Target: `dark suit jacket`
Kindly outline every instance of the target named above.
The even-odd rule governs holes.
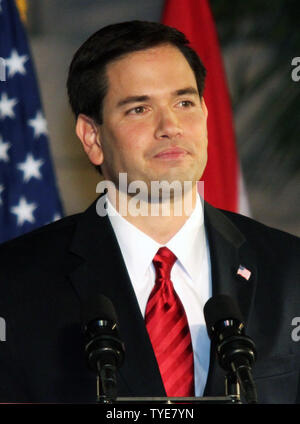
[[[120,334],[126,346],[126,358],[118,376],[119,396],[165,396],[161,378],[140,310],[117,242],[108,218],[96,215],[95,202],[86,212],[63,219],[5,244],[0,247],[0,315],[6,321],[6,341],[0,341],[0,401],[61,402],[93,402],[96,398],[96,379],[92,372],[88,370],[85,362],[81,326],[81,304],[93,293],[100,292],[111,299],[116,309],[120,324]],[[246,322],[248,335],[253,338],[257,345],[258,359],[253,371],[258,391],[259,401],[263,403],[299,403],[300,342],[292,340],[292,319],[300,315],[300,242],[298,238],[270,228],[242,216],[218,210],[205,204],[205,222],[209,241],[212,267],[213,293],[229,294],[237,299]],[[224,395],[224,373],[219,367],[212,352],[205,396]],[[235,275],[240,263],[253,273],[248,281]]]

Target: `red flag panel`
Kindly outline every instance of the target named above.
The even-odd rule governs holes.
[[[207,0],[166,0],[162,22],[165,24],[176,28],[185,34],[194,49],[200,57],[207,71],[206,83],[204,92],[204,96],[208,111],[208,163],[202,178],[205,183],[205,199],[214,206],[233,211],[238,211],[238,187],[239,169],[233,124],[231,104],[219,44],[215,23]]]

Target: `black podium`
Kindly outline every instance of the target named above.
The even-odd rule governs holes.
[[[120,404],[142,404],[147,405],[151,404],[172,405],[187,404],[191,405],[202,404],[242,404],[240,393],[240,388],[236,378],[232,378],[232,373],[225,376],[225,396],[187,397],[117,397],[113,400],[111,400],[104,395],[101,389],[101,385],[99,376],[97,376],[97,403],[109,405]]]
[[[242,403],[239,396],[229,395],[231,396],[207,397],[180,397],[176,398],[160,397],[118,397],[114,403],[115,404],[164,404],[168,405],[173,404],[179,405],[180,404],[187,404],[191,405],[200,404],[240,404]]]

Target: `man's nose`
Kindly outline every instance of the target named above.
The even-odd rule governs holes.
[[[171,139],[176,137],[182,134],[182,130],[181,126],[180,121],[176,113],[168,108],[165,108],[158,111],[157,116],[155,135],[155,138],[160,139],[164,138],[167,139]]]

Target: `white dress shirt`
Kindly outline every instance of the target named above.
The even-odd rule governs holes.
[[[208,374],[210,354],[210,341],[207,334],[203,310],[205,303],[212,295],[211,274],[211,269],[208,244],[204,224],[204,219],[202,203],[198,194],[195,208],[183,226],[166,245],[176,256],[177,260],[171,271],[171,278],[175,290],[180,298],[186,313],[191,334],[194,356],[195,390],[195,396],[202,396],[205,386]],[[155,269],[152,261],[161,245],[129,222],[117,212],[107,197],[107,213],[118,241],[131,280],[143,317],[145,313],[147,301],[155,283]]]

